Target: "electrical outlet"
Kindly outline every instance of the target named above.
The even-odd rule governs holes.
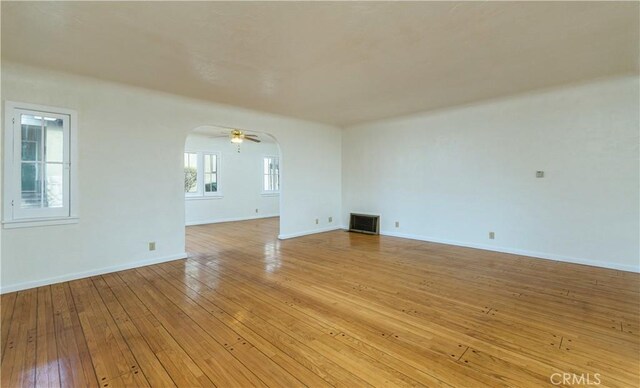
[[[256,208],[255,211],[255,213],[258,213],[259,211],[260,210]]]
[[[495,232],[489,232],[489,239],[495,239]]]
[[[331,216],[329,217],[328,218],[328,222],[331,223],[333,219]]]
[[[317,217],[315,220],[315,224],[319,224],[319,220]]]
[[[148,246],[148,250],[151,251],[157,250],[156,249],[156,243],[154,242],[149,242]]]
[[[395,223],[395,227],[398,228],[399,228],[400,223],[398,222],[400,221],[396,221]]]

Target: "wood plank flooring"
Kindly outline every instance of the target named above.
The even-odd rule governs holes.
[[[640,349],[640,274],[629,273],[438,244],[336,231],[284,241],[277,240],[278,219],[187,227],[187,259],[1,295],[1,387],[60,386],[122,387],[127,386],[311,387],[424,386],[550,386],[569,374],[563,385],[600,382],[600,386],[639,387]]]

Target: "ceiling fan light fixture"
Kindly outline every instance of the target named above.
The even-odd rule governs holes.
[[[238,136],[234,136],[231,138],[231,142],[237,144],[242,143],[243,141],[242,137]]]

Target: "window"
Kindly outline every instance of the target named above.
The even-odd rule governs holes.
[[[197,179],[198,175],[198,165],[197,161],[198,155],[195,153],[184,153],[184,171],[185,193],[190,194],[197,193],[198,189]]]
[[[279,193],[279,162],[277,157],[269,156],[263,157],[263,193]]]
[[[4,220],[5,227],[29,226],[77,220],[76,207],[75,162],[76,144],[76,113],[70,110],[10,102],[5,105],[6,117],[4,183],[5,190],[4,213]]]
[[[204,154],[204,189],[205,193],[213,193],[217,192],[217,155],[213,154]]]
[[[216,153],[194,152],[184,152],[184,174],[185,196],[190,197],[221,196],[219,189],[219,155]]]

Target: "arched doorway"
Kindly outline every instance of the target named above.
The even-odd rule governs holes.
[[[235,129],[219,126],[208,125],[195,128],[189,132],[185,140],[184,160],[185,222],[189,236],[189,227],[207,225],[235,223],[222,228],[210,229],[222,233],[231,233],[233,229],[239,234],[246,232],[259,232],[265,235],[265,240],[276,240],[279,233],[282,183],[282,156],[280,145],[272,135],[258,131],[242,130],[242,140],[232,139],[229,134]]]

